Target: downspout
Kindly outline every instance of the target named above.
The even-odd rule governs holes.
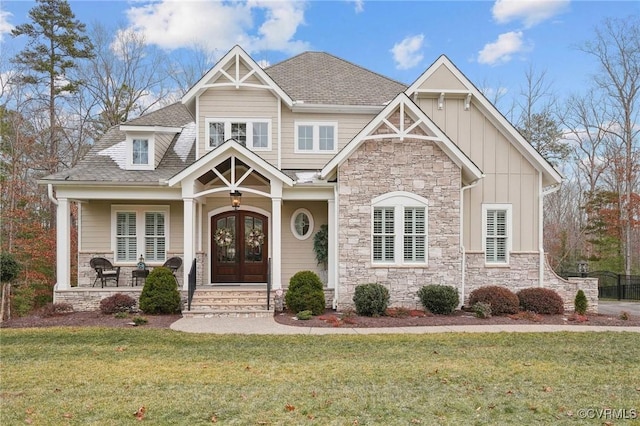
[[[54,197],[53,192],[53,186],[50,182],[47,187],[48,193],[48,197],[53,204],[57,206],[58,206],[58,200]]]
[[[539,246],[539,287],[544,287],[544,277],[545,257],[543,240],[544,236],[543,230],[544,222],[544,197],[557,191],[560,189],[560,185],[553,185],[545,190],[542,185],[542,171],[539,174],[539,219],[538,234]]]
[[[338,263],[339,255],[337,251],[338,245],[338,233],[339,221],[338,217],[339,207],[338,201],[339,201],[338,193],[338,189],[339,181],[336,181],[336,185],[334,187],[334,213],[333,211],[335,230],[329,228],[329,232],[334,232],[334,257],[333,266],[334,270],[328,272],[333,274],[334,286],[334,294],[332,306],[333,310],[337,309],[337,304],[339,293],[339,274],[338,272],[339,268]]]
[[[459,234],[459,242],[461,257],[461,298],[460,302],[463,306],[465,298],[465,287],[466,265],[466,250],[464,246],[464,237],[463,233],[464,229],[464,191],[472,188],[476,186],[484,176],[483,174],[481,178],[474,181],[470,184],[461,188],[460,191],[460,221],[459,225],[460,229]]]

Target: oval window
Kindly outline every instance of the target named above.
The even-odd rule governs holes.
[[[313,231],[314,224],[312,215],[308,210],[304,209],[297,209],[293,214],[291,220],[291,230],[295,237],[302,240],[306,239],[310,236]]]

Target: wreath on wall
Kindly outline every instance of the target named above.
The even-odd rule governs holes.
[[[227,247],[231,245],[233,241],[233,236],[229,228],[218,228],[215,232],[214,237],[215,243],[220,247]]]
[[[263,233],[260,229],[254,228],[247,234],[246,239],[246,244],[253,248],[257,248],[261,246],[264,242],[264,238],[265,238]]]

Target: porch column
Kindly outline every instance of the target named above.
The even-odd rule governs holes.
[[[330,199],[328,202],[328,250],[327,273],[327,288],[335,288],[336,275],[337,265],[336,261],[337,257],[336,243],[337,239],[337,229],[336,206],[335,199]]]
[[[58,203],[56,213],[56,224],[57,256],[56,260],[57,276],[57,280],[56,289],[61,290],[70,288],[70,213],[69,202],[67,198],[58,198]]]
[[[184,210],[183,241],[184,247],[183,280],[183,290],[188,290],[188,277],[195,254],[194,245],[195,228],[194,224],[196,223],[194,204],[193,198],[183,198]]]
[[[272,232],[271,239],[272,243],[271,254],[271,268],[272,288],[277,289],[282,288],[281,275],[282,260],[281,249],[282,221],[281,207],[282,207],[282,197],[272,197]]]

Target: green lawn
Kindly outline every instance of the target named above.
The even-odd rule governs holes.
[[[1,408],[0,424],[139,424],[133,414],[143,405],[146,409],[143,421],[149,424],[286,424],[348,425],[443,424],[603,424],[606,420],[580,419],[581,409],[623,409],[640,411],[640,333],[461,334],[333,336],[224,336],[185,334],[169,330],[143,329],[56,328],[29,330],[0,330],[1,379],[0,384]],[[639,420],[613,420],[612,424],[640,424]]]

